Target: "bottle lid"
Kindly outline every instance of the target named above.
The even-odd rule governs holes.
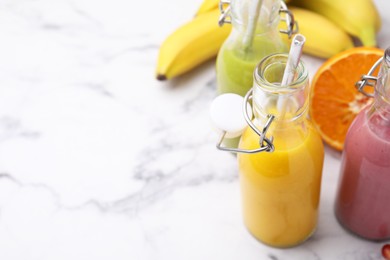
[[[272,114],[267,116],[268,119],[263,129],[260,131],[252,121],[253,113],[249,102],[252,98],[253,89],[250,89],[244,98],[238,95],[230,93],[221,95],[214,99],[210,108],[210,117],[216,129],[221,132],[221,137],[219,141],[216,145],[217,149],[230,152],[251,154],[261,152],[274,152],[273,137],[267,138],[266,133],[275,117]],[[224,138],[233,138],[241,135],[247,125],[259,136],[259,147],[254,149],[244,149],[232,147],[226,147],[222,145]],[[242,110],[242,113],[238,112]]]
[[[225,138],[234,138],[240,136],[246,127],[247,123],[243,114],[244,98],[237,94],[230,93],[226,93],[218,96],[213,101],[210,107],[210,117],[213,124],[216,129],[220,132],[226,132]],[[247,110],[249,114],[248,116],[252,119],[252,111],[251,107],[249,103],[247,103]]]

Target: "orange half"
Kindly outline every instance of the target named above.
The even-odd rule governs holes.
[[[347,50],[336,55],[327,60],[317,71],[312,82],[310,110],[310,116],[320,133],[324,141],[330,146],[338,150],[342,150],[344,145],[346,134],[351,123],[362,108],[372,101],[372,100],[359,92],[355,86],[355,83],[360,80],[362,75],[367,74],[376,61],[384,55],[384,50],[370,47],[358,47]],[[372,74],[377,75],[378,69]]]

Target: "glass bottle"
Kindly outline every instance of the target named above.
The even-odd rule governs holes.
[[[288,247],[296,245],[304,241],[313,234],[316,228],[317,222],[322,171],[324,155],[324,150],[321,138],[316,130],[308,119],[309,87],[308,72],[301,61],[298,66],[295,80],[289,85],[281,87],[284,69],[288,58],[287,54],[274,54],[263,59],[256,68],[254,73],[253,96],[253,111],[255,116],[253,123],[260,129],[264,128],[269,114],[276,117],[267,131],[267,139],[273,139],[275,151],[249,154],[243,153],[238,153],[238,158],[243,208],[244,223],[251,234],[263,243],[276,247]],[[249,126],[241,136],[239,148],[247,150],[259,148],[259,136]]]
[[[217,79],[217,90],[218,94],[229,93],[234,93],[243,96],[252,88],[253,82],[253,72],[256,66],[262,58],[273,53],[286,53],[288,49],[287,45],[283,42],[278,29],[278,25],[280,21],[280,13],[281,0],[230,0],[230,21],[232,25],[231,33],[221,47],[217,57],[216,65]],[[230,147],[237,147],[239,142],[239,137],[231,139],[225,139],[224,144]],[[253,14],[257,4],[261,5],[257,16]],[[289,28],[284,32],[291,35],[292,28]],[[286,18],[293,18],[291,13],[287,13]]]
[[[352,232],[364,238],[374,240],[381,240],[390,239],[390,126],[390,47],[385,52],[375,88],[374,93],[374,102],[359,113],[351,125],[347,134],[343,152],[338,190],[335,205],[335,210],[336,216],[341,225]]]
[[[230,14],[232,26],[231,33],[222,46],[218,54],[216,63],[217,73],[217,86],[219,94],[226,93],[235,93],[244,96],[253,85],[253,73],[254,69],[260,60],[266,56],[273,53],[283,53],[289,50],[282,40],[278,30],[278,26],[280,18],[279,14],[281,2],[280,0],[230,0]],[[253,15],[253,10],[257,7],[253,4],[261,4],[258,15]],[[254,18],[255,23],[251,22]]]

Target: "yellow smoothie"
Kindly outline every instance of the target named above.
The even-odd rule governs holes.
[[[276,127],[268,131],[274,138],[275,151],[271,153],[265,152],[253,154],[238,154],[244,221],[252,235],[262,242],[275,247],[288,247],[296,245],[305,240],[314,232],[317,222],[321,179],[324,153],[322,141],[320,137],[309,121],[302,123],[297,123],[287,128]],[[259,136],[248,127],[241,138],[240,147],[247,149],[254,149],[259,147]]]

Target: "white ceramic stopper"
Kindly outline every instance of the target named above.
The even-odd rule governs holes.
[[[244,115],[243,106],[244,98],[239,95],[230,93],[220,95],[214,99],[211,105],[210,110],[210,117],[214,127],[220,132],[226,132],[225,138],[234,138],[240,136],[246,127],[247,125]],[[252,118],[252,110],[250,104],[247,104],[247,109],[249,117]]]

